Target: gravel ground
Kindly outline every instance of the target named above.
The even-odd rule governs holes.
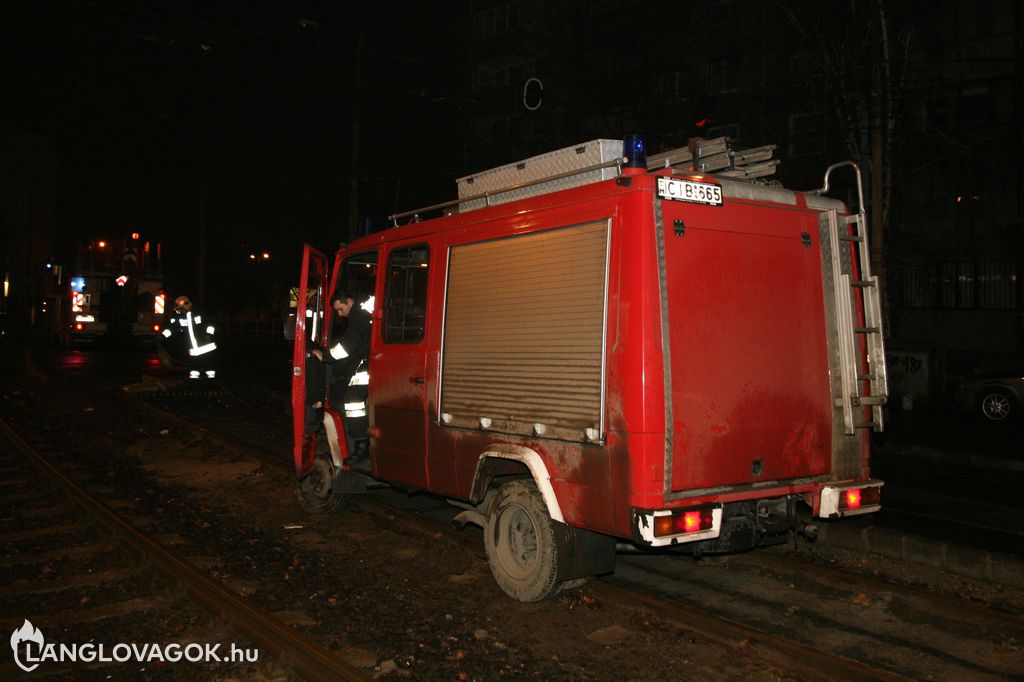
[[[582,590],[537,605],[511,602],[493,582],[484,558],[443,537],[421,534],[356,503],[336,515],[310,518],[299,509],[290,477],[156,421],[124,400],[114,388],[103,391],[63,386],[58,388],[10,391],[3,398],[3,416],[38,449],[76,471],[76,479],[98,486],[110,497],[134,503],[121,511],[153,532],[180,540],[176,548],[218,577],[373,676],[466,680],[517,679],[788,679],[787,675],[738,656],[729,648],[704,641],[671,624],[606,608]],[[113,642],[133,631],[165,639],[193,629],[219,630],[215,618],[193,617],[174,627],[179,632],[162,632],[158,612],[138,615],[143,623],[122,619],[66,629],[66,635]],[[207,668],[134,670],[134,674],[182,679],[280,677],[283,671],[263,665],[222,670]],[[128,580],[74,596],[95,601],[130,596],[135,584]],[[75,673],[71,679],[88,679],[93,673]]]

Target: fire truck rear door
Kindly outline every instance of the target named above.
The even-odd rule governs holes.
[[[662,314],[667,317],[667,332],[672,434],[666,464],[666,493],[782,481],[827,474],[831,455],[831,395],[816,212],[797,208],[740,201],[726,197],[724,205],[710,206],[661,199],[660,237],[664,246]]]
[[[424,242],[394,245],[385,255],[383,300],[376,303],[381,315],[375,321],[374,337],[371,349],[371,372],[369,396],[371,433],[375,434],[374,457],[374,473],[381,478],[416,486],[426,487],[426,392],[433,379],[427,376],[427,293],[430,277],[432,251]]]

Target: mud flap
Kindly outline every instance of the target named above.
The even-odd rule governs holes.
[[[349,470],[344,470],[340,472],[337,481],[338,487],[343,494],[362,494],[367,492],[368,484],[372,479],[365,475],[355,471]]]
[[[561,550],[558,556],[558,581],[562,582],[579,578],[614,573],[616,560],[616,541],[613,537],[574,527],[558,522],[553,522],[556,544]]]

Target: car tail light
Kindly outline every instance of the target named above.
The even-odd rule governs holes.
[[[673,511],[672,515],[659,516],[654,519],[654,536],[659,537],[697,532],[707,530],[713,527],[713,521],[712,508],[700,508],[702,509],[679,510]]]
[[[82,330],[83,328],[83,324],[81,323],[76,323],[75,325],[75,329],[78,330]]]
[[[153,327],[152,326],[154,332],[158,332],[160,331],[160,327],[158,324],[154,324]]]

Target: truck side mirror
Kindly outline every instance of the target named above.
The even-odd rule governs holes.
[[[294,341],[295,337],[296,319],[296,314],[291,312],[284,320],[283,334],[285,339],[288,341]]]

